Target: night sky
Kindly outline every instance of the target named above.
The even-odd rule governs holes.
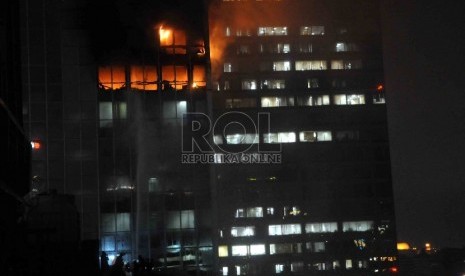
[[[458,1],[424,1],[382,0],[386,88],[388,95],[387,101],[393,177],[396,207],[398,239],[413,242],[417,247],[430,240],[436,247],[465,247],[465,93],[464,89],[465,71],[463,9]]]

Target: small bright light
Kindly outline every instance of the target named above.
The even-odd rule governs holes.
[[[382,91],[384,88],[385,87],[381,84],[380,83],[377,87],[378,92],[379,91]]]
[[[37,150],[41,148],[41,144],[39,142],[35,141],[31,141],[31,148],[35,150]]]

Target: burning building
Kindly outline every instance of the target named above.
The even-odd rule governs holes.
[[[395,268],[396,244],[389,150],[378,5],[376,1],[322,1],[300,0],[236,1],[212,1],[209,12],[209,25],[212,71],[212,96],[214,120],[229,112],[238,116],[223,124],[214,134],[214,140],[219,148],[212,193],[216,224],[215,242],[218,249],[217,267],[220,275],[270,275],[275,274],[310,275],[366,275],[374,273],[389,274]],[[231,153],[246,155],[259,155],[271,152],[281,157],[270,162],[249,162],[249,157],[233,162],[223,157]]]

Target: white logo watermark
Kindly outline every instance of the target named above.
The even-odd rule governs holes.
[[[270,113],[258,113],[255,120],[247,114],[242,112],[233,111],[225,113],[220,116],[212,123],[212,119],[207,115],[203,113],[185,113],[183,117],[182,149],[181,162],[187,164],[192,164],[201,163],[206,164],[210,163],[223,164],[279,164],[282,160],[280,143],[264,143],[262,140],[266,134],[270,132]]]

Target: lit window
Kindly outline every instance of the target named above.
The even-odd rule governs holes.
[[[307,88],[318,88],[319,86],[319,80],[316,78],[311,78],[313,79],[308,79],[307,82]]]
[[[328,222],[326,223],[307,223],[305,226],[305,232],[308,233],[328,233],[337,232],[338,230],[337,222]]]
[[[119,89],[123,88],[126,83],[126,75],[124,66],[103,66],[99,68],[98,72],[99,86],[102,88],[106,90],[112,90]]]
[[[279,235],[288,235],[301,234],[301,225],[299,224],[283,224],[281,225],[269,225],[268,230],[270,236]]]
[[[324,35],[325,31],[325,30],[324,26],[302,26],[300,29],[300,34],[303,35]]]
[[[286,35],[288,34],[287,29],[287,27],[259,27],[258,30],[258,35],[261,36],[279,36]]]
[[[231,135],[226,135],[226,140],[227,144],[251,144],[258,143],[258,134],[229,134]]]
[[[384,104],[386,103],[385,98],[385,97],[384,93],[378,93],[373,95],[373,104]]]
[[[284,89],[285,87],[285,80],[275,79],[272,79],[268,80],[262,80],[260,84],[261,89]]]
[[[224,85],[223,89],[226,90],[230,90],[230,85],[229,81],[224,81]]]
[[[352,269],[353,267],[352,260],[350,259],[346,259],[345,264],[346,269]]]
[[[263,135],[264,141],[264,143],[295,143],[296,141],[296,136],[295,132],[280,132],[278,133],[268,133]]]
[[[304,263],[302,262],[291,262],[291,272],[302,272],[304,269]]]
[[[253,226],[244,226],[240,227],[232,227],[231,230],[231,236],[236,237],[241,237],[254,236],[255,234],[255,227]]]
[[[326,247],[325,242],[314,242],[313,245],[313,252],[317,253],[320,252],[324,252]]]
[[[343,222],[343,232],[363,232],[371,230],[373,230],[374,224],[374,222],[372,221],[352,221],[350,222]]]
[[[337,105],[364,105],[365,103],[365,96],[362,94],[354,94],[350,95],[340,94],[336,94],[338,95],[334,95],[334,104]]]
[[[156,81],[157,83],[157,68],[154,66],[131,66],[130,78],[131,80],[131,88],[136,89],[145,90],[156,91],[158,87]]]
[[[251,245],[250,246],[250,255],[262,255],[266,254],[265,245],[263,244],[253,244]]]
[[[280,244],[271,244],[269,245],[270,251],[270,255],[279,254],[285,254],[298,253],[302,253],[302,244],[300,243],[282,243]]]
[[[299,134],[299,141],[304,142],[315,142],[328,141],[332,141],[332,136],[331,131],[301,131]]]
[[[256,80],[243,80],[242,83],[242,89],[245,90],[256,90],[257,88],[257,84]]]
[[[231,36],[231,28],[230,27],[226,27],[225,30],[225,36],[229,36],[227,37]]]
[[[273,62],[273,71],[290,71],[291,67],[290,65],[290,61],[275,61],[277,62]]]
[[[250,207],[252,208],[247,208],[247,214],[246,214],[248,218],[254,218],[263,217],[263,208],[261,207]]]
[[[359,50],[358,46],[354,43],[337,42],[335,45],[335,51],[338,52],[342,52],[357,51]]]
[[[274,215],[274,208],[272,207],[267,207],[267,215],[271,215],[270,216]]]
[[[233,245],[232,248],[232,256],[247,256],[248,252],[248,246],[246,245]]]
[[[232,72],[232,67],[231,63],[224,63],[224,72]]]
[[[275,264],[275,273],[278,274],[283,273],[284,271],[284,264]]]
[[[261,106],[264,107],[274,107],[293,106],[294,104],[294,98],[292,97],[262,97],[261,100]]]
[[[309,61],[296,61],[295,64],[295,70],[298,71],[318,70],[326,70],[327,68],[327,62],[324,60],[313,60]]]
[[[222,267],[222,274],[223,276],[227,276],[228,274],[228,269],[229,271],[228,267]]]
[[[313,96],[301,96],[297,98],[297,102],[299,106],[318,106],[329,105],[330,103],[330,99],[329,95],[317,95]]]
[[[112,102],[100,102],[99,105],[99,116],[100,120],[109,120],[113,119],[113,113],[112,106]]]
[[[228,257],[228,246],[226,245],[219,245],[218,248],[218,256],[221,257]]]
[[[222,135],[215,135],[214,134],[213,139],[214,144],[218,145],[223,144],[223,140]]]
[[[347,70],[362,69],[362,64],[361,60],[332,60],[331,63],[331,69],[336,70]]]
[[[240,208],[242,209],[237,209],[235,213],[235,218],[241,218],[245,217],[245,213],[246,214],[244,210],[245,209]]]

